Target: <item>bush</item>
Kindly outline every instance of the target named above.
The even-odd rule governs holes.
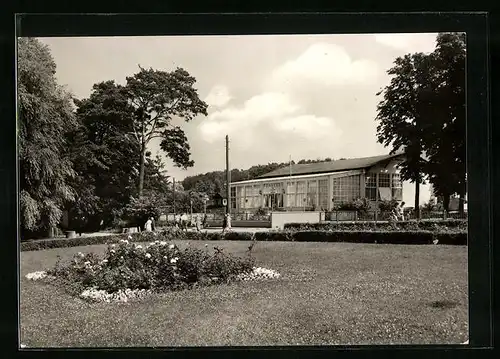
[[[300,231],[293,234],[294,241],[315,242],[339,242],[362,243],[397,244],[433,244],[437,238],[439,244],[463,245],[467,245],[467,232],[445,233],[437,233],[430,231],[379,231],[365,232],[343,231],[332,232],[322,231]]]
[[[358,242],[367,241],[371,243],[383,243],[384,238],[396,238],[393,243],[402,243],[398,238],[426,237],[427,244],[438,238],[440,244],[458,244],[462,245],[467,243],[467,228],[456,222],[462,222],[457,220],[449,220],[456,227],[434,227],[429,224],[419,227],[417,222],[409,222],[401,227],[390,227],[397,224],[385,224],[381,226],[377,223],[347,223],[331,224],[327,227],[323,224],[303,224],[287,225],[288,228],[282,231],[266,231],[253,233],[239,232],[216,233],[194,232],[186,232],[167,230],[159,232],[146,232],[122,235],[124,234],[98,237],[78,237],[71,239],[59,239],[30,241],[21,243],[21,251],[28,251],[57,248],[102,244],[115,244],[126,238],[131,242],[143,242],[159,240],[165,241],[178,240],[195,240],[216,241],[220,240],[243,241],[331,241]],[[406,222],[398,222],[398,226]],[[415,240],[422,243],[421,239]]]
[[[398,205],[400,203],[396,200],[381,200],[378,205],[380,210],[384,212],[389,212],[393,211]]]
[[[69,285],[71,289],[93,288],[111,293],[126,289],[137,290],[145,289],[160,290],[185,288],[196,283],[206,285],[221,282],[227,282],[239,275],[253,271],[254,259],[249,255],[244,258],[231,256],[217,247],[214,254],[204,250],[189,248],[181,250],[175,245],[157,241],[144,247],[123,240],[116,244],[108,245],[107,251],[102,258],[92,253],[77,253],[70,262],[66,264],[57,263],[55,267],[47,272],[48,275],[54,276],[62,283]]]
[[[393,230],[400,231],[416,231],[420,230],[437,231],[462,231],[467,230],[467,220],[462,220],[451,219],[447,220],[418,221],[402,221],[387,223],[389,222],[376,222],[372,221],[368,222],[344,222],[322,223],[306,224],[308,223],[288,223],[283,228],[291,230],[313,230],[342,231],[389,231]]]
[[[370,201],[366,198],[359,198],[353,201],[337,203],[334,206],[334,210],[340,211],[344,210],[345,211],[357,211],[361,213],[366,213],[370,208]]]

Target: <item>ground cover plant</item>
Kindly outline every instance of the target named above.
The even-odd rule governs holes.
[[[321,345],[462,343],[468,338],[467,255],[467,246],[404,245],[302,242],[268,242],[255,243],[251,252],[259,266],[276,270],[282,275],[277,281],[239,281],[199,287],[195,289],[157,292],[146,296],[142,300],[115,303],[91,302],[71,295],[62,287],[26,279],[26,274],[55,266],[58,254],[62,261],[72,260],[74,255],[86,251],[102,256],[108,249],[105,244],[88,246],[21,252],[20,320],[21,342],[29,348],[46,347],[180,346],[231,345]],[[252,241],[205,241],[173,240],[180,249],[186,246],[216,254],[215,245],[236,256],[245,256]]]

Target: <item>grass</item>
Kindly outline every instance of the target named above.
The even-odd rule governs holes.
[[[78,251],[104,251],[105,245],[55,249],[21,253],[21,342],[29,347],[202,346],[315,345],[412,344],[458,344],[468,339],[467,250],[465,246],[390,245],[330,243],[260,242],[252,249],[259,266],[278,270],[282,275],[281,280],[265,282],[243,282],[179,292],[156,294],[141,301],[118,304],[99,303],[91,304],[70,296],[61,289],[47,284],[27,281],[24,277],[27,273],[46,269],[54,265],[58,254],[67,260]],[[243,254],[250,242],[225,242],[208,243],[210,249],[215,245],[233,253]],[[204,246],[205,242],[190,242],[190,246]],[[187,243],[183,241],[176,244],[182,249]]]

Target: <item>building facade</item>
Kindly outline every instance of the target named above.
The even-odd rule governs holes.
[[[336,204],[350,202],[360,198],[368,198],[374,205],[377,201],[386,200],[393,200],[402,201],[403,185],[398,167],[403,159],[403,154],[390,155],[316,163],[296,165],[291,165],[287,168],[281,168],[255,179],[231,183],[231,210],[236,213],[249,212],[262,208],[273,211],[290,211],[331,210]]]

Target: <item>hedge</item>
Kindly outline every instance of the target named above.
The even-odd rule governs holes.
[[[436,231],[440,232],[449,230],[454,231],[467,231],[467,220],[447,219],[449,220],[410,221],[390,222],[376,222],[372,221],[368,222],[338,222],[306,223],[288,223],[284,225],[284,228],[290,230],[314,230],[347,231],[417,231],[421,230],[432,231]]]
[[[155,235],[151,232],[92,237],[79,237],[67,239],[34,240],[21,243],[21,251],[30,251],[48,249],[112,243],[116,243],[121,239],[127,238],[132,242],[151,242],[157,240],[169,241],[174,239],[179,240],[235,240],[248,241],[254,239],[258,241],[286,241],[309,242],[335,242],[368,243],[415,244],[431,244],[437,239],[439,244],[458,245],[467,245],[467,231],[446,232],[424,231],[331,231],[306,230],[308,231],[271,231],[251,233],[245,232],[212,233],[198,232],[184,232],[175,234],[170,232],[160,232]]]

